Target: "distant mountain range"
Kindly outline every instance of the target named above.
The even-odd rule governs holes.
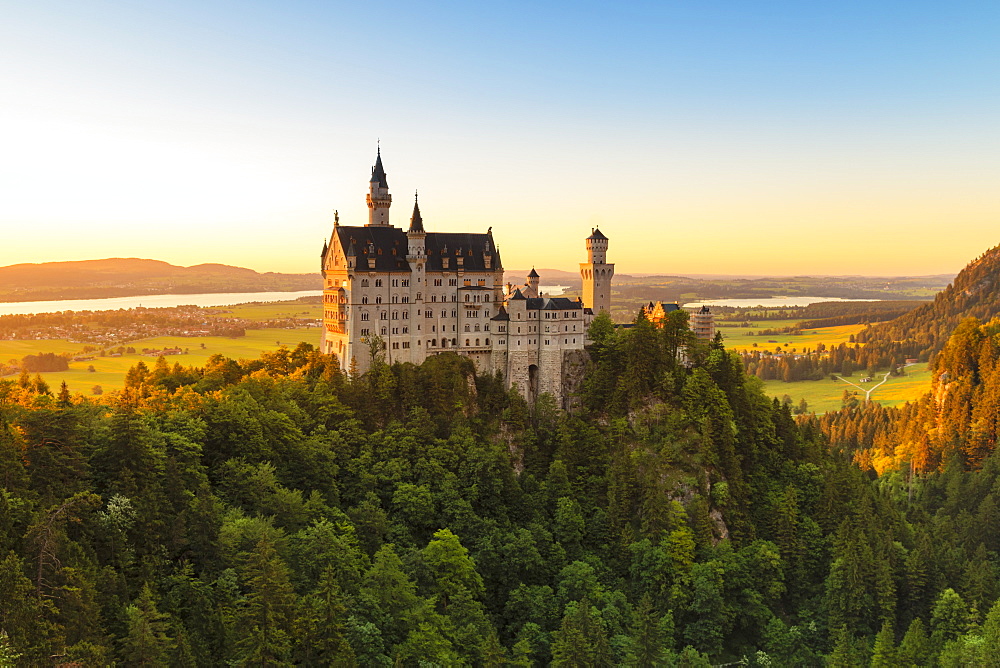
[[[105,298],[159,294],[190,294],[224,292],[294,291],[323,288],[320,273],[298,274],[260,273],[250,269],[214,263],[183,267],[152,259],[126,258],[109,259],[10,265],[0,268],[0,302]]]

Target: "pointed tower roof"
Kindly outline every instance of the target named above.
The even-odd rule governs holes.
[[[326,255],[328,251],[328,243],[324,238],[323,248],[321,252],[321,258],[325,258]]]
[[[512,300],[525,300],[527,299],[521,292],[520,288],[516,288],[512,294],[509,299]]]
[[[608,238],[597,228],[592,228],[592,234],[587,238],[590,239],[607,240]]]
[[[425,231],[423,226],[421,214],[419,208],[417,195],[415,192],[415,198],[414,207],[409,230],[411,232],[417,232],[424,233]]]
[[[499,311],[495,316],[490,319],[496,321],[509,321],[510,318],[505,308],[501,304]]]
[[[381,187],[388,188],[385,171],[381,159],[379,147],[377,154],[377,159],[375,165],[372,170],[372,174],[370,182],[376,182]]]
[[[345,256],[349,257],[353,257],[357,255],[353,238],[351,238],[349,245],[345,254]]]
[[[533,267],[530,273],[528,274],[528,278],[538,278],[540,277],[538,273],[536,271],[534,267]]]

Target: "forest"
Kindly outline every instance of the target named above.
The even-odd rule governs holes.
[[[765,397],[738,357],[717,344],[699,345],[680,311],[660,330],[638,316],[630,329],[615,328],[606,315],[594,319],[590,365],[573,412],[558,411],[549,396],[529,405],[497,376],[478,375],[468,358],[441,354],[420,365],[388,365],[374,344],[372,369],[363,375],[342,374],[336,361],[304,344],[243,361],[214,356],[204,368],[136,365],[123,392],[90,399],[33,383],[0,383],[0,666],[130,666],[672,666],[747,665],[856,666],[993,665],[1000,656],[1000,611],[996,537],[981,527],[997,525],[995,487],[1000,467],[988,438],[975,446],[975,456],[942,457],[920,466],[884,466],[880,475],[856,463],[862,446],[827,437],[821,419],[794,420],[786,406]],[[982,359],[982,338],[956,348],[953,360]],[[968,382],[993,383],[977,360]]]

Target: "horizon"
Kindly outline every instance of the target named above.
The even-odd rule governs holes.
[[[545,262],[573,267],[584,259],[584,236],[597,225],[610,237],[609,258],[623,275],[920,277],[955,273],[997,242],[1000,98],[989,84],[1000,72],[1000,48],[992,37],[1000,6],[846,2],[835,7],[725,2],[715,6],[646,3],[610,8],[596,4],[475,6],[383,4],[374,17],[367,6],[319,3],[204,6],[190,1],[143,7],[112,1],[81,5],[57,0],[9,7],[0,35],[8,66],[0,76],[11,103],[0,110],[0,179],[6,189],[0,224],[19,233],[0,247],[0,265],[113,257],[152,257],[180,266],[216,263],[284,273],[311,273],[338,209],[344,225],[365,225],[367,180],[379,140],[393,198],[392,224],[405,228],[417,188],[429,231],[493,231],[506,263],[518,267]]]

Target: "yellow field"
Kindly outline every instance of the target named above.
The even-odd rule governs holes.
[[[139,351],[145,348],[161,349],[167,347],[179,347],[187,350],[187,354],[167,356],[167,362],[172,365],[176,362],[184,366],[203,366],[208,357],[217,353],[234,359],[258,357],[262,351],[274,350],[283,345],[293,349],[302,341],[318,346],[320,328],[301,328],[297,329],[273,329],[247,330],[246,336],[235,338],[209,336],[197,337],[156,337],[128,343],[126,347],[132,347]],[[71,362],[69,371],[40,374],[55,392],[60,383],[65,380],[71,392],[90,395],[94,385],[100,385],[105,392],[122,388],[126,371],[142,359],[151,369],[157,359],[136,353],[115,357],[96,357],[93,361]],[[0,341],[0,359],[22,358],[26,355],[42,352],[80,352],[84,345],[63,340],[43,340],[39,341]],[[89,365],[94,365],[95,372],[87,371]]]
[[[251,320],[276,320],[290,318],[321,318],[323,309],[321,303],[305,303],[290,301],[283,302],[244,304],[225,307],[214,307],[226,312],[217,314],[217,317],[236,317]]]
[[[796,406],[803,397],[807,402],[810,411],[820,413],[841,408],[844,389],[857,393],[860,400],[864,400],[864,392],[840,380],[823,379],[815,381],[800,381],[787,383],[779,380],[764,381],[764,389],[767,394],[780,399],[787,394]],[[885,406],[893,406],[918,399],[931,388],[931,371],[923,364],[906,367],[906,376],[896,377],[889,376],[889,380],[871,393],[871,399]],[[858,381],[863,375],[857,373],[846,379],[864,388],[878,384],[882,377],[882,373],[875,375],[873,383],[863,384]]]
[[[786,351],[790,351],[794,348],[800,351],[805,348],[815,349],[818,343],[823,343],[829,347],[849,342],[850,336],[859,333],[866,325],[860,324],[808,329],[799,335],[784,334],[760,335],[763,330],[784,328],[795,324],[795,320],[757,321],[754,328],[734,327],[721,327],[717,330],[723,333],[725,347],[737,350],[773,350],[779,346]],[[754,331],[754,335],[746,334]]]

